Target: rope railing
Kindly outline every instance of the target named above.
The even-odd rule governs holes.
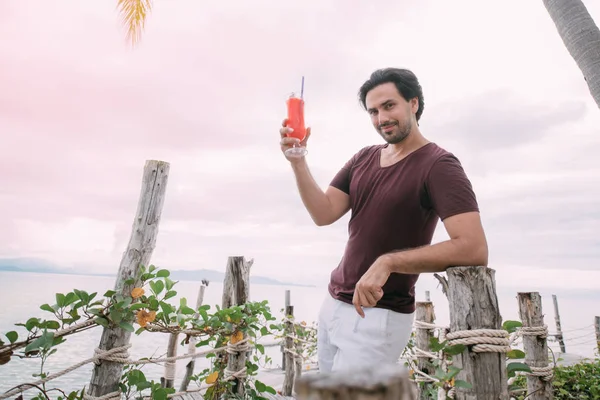
[[[88,364],[93,363],[98,364],[102,361],[107,361],[119,363],[125,365],[138,365],[167,363],[185,359],[192,359],[204,357],[208,354],[226,352],[229,354],[235,354],[244,352],[256,347],[248,344],[249,338],[244,339],[235,343],[228,342],[226,346],[217,347],[200,352],[186,354],[177,356],[134,360],[130,360],[128,350],[132,345],[130,344],[108,350],[96,348],[93,356],[71,366],[37,381],[20,385],[16,388],[0,395],[0,400],[3,400],[13,396],[35,388],[76,370]],[[231,371],[227,369],[224,372],[226,381],[234,379],[243,379],[247,377],[246,366],[241,371]],[[109,393],[100,397],[84,396],[88,400],[113,400],[113,398],[119,398],[120,394]],[[182,392],[169,395],[169,397],[179,394],[186,393]]]

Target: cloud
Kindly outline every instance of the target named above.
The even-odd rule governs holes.
[[[10,12],[0,14],[0,61],[4,67],[0,79],[0,171],[4,171],[0,196],[0,255],[40,256],[60,264],[87,265],[96,270],[116,269],[128,239],[139,194],[142,168],[146,159],[162,159],[172,164],[154,261],[170,268],[223,268],[228,255],[241,254],[256,258],[254,273],[284,278],[324,282],[341,257],[346,241],[348,216],[330,227],[315,227],[300,200],[292,172],[279,150],[277,130],[285,113],[285,98],[306,77],[307,122],[313,127],[308,158],[314,178],[324,188],[339,169],[360,147],[381,141],[355,97],[359,86],[375,68],[392,65],[414,69],[425,89],[426,109],[421,126],[426,136],[458,155],[475,186],[491,248],[491,259],[505,285],[509,269],[549,270],[544,285],[560,285],[560,270],[592,271],[597,267],[600,193],[596,189],[600,118],[577,69],[569,57],[542,6],[505,2],[485,11],[479,2],[448,4],[436,0],[366,3],[348,8],[340,0],[285,3],[273,1],[202,4],[192,1],[156,2],[139,47],[129,50],[114,4],[22,2],[9,6]],[[434,240],[443,240],[446,234],[440,223]],[[424,5],[435,7],[436,13],[429,13]],[[509,17],[514,28],[504,27]]]

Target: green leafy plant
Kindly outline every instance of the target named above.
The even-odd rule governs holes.
[[[599,357],[569,366],[556,366],[554,369],[554,376],[552,382],[555,400],[573,400],[571,399],[583,400],[600,399],[600,359]],[[526,391],[527,386],[526,381],[526,377],[520,376],[515,380],[514,389],[521,389],[522,393],[513,396],[518,400],[525,400],[528,395]]]
[[[277,335],[282,328],[280,324],[272,323],[275,319],[271,314],[267,301],[249,303],[224,309],[217,306],[215,311],[211,313],[209,304],[195,309],[188,307],[186,298],[181,298],[177,306],[166,301],[178,295],[174,288],[177,282],[170,280],[170,271],[151,266],[147,269],[142,266],[137,276],[124,282],[124,286],[132,289],[125,294],[112,290],[105,291],[103,298],[97,298],[97,293],[89,293],[77,289],[65,294],[57,293],[55,305],[45,304],[39,308],[51,315],[47,318],[31,318],[17,326],[23,327],[26,333],[21,338],[16,330],[3,334],[4,340],[0,339],[0,364],[5,364],[16,358],[40,358],[40,372],[33,376],[42,379],[48,376],[44,369],[47,359],[56,353],[59,345],[66,341],[65,337],[97,326],[108,328],[120,328],[138,334],[145,332],[183,333],[182,344],[187,344],[192,336],[200,338],[195,347],[210,346],[215,349],[247,340],[251,346],[246,364],[246,377],[242,379],[247,399],[263,399],[262,393],[275,393],[274,389],[255,378],[261,361],[270,362],[258,340],[265,336]],[[234,380],[225,378],[224,373],[230,356],[226,351],[215,351],[205,356],[211,360],[211,367],[192,377],[193,382],[210,384],[204,398],[215,399],[225,394],[233,396]],[[127,398],[141,398],[147,395],[156,400],[166,399],[174,390],[148,379],[137,365],[124,365],[120,388]],[[57,388],[48,389],[45,384],[34,387],[38,392],[36,397],[46,399],[49,391],[60,391],[59,400],[82,399],[83,391],[75,391],[68,394]],[[134,324],[140,325],[136,331]]]

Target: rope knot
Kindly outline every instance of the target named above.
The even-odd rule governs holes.
[[[526,336],[538,336],[542,339],[544,339],[548,337],[548,328],[547,324],[542,326],[532,327],[521,327],[519,330],[521,335]]]
[[[231,341],[227,343],[226,352],[233,355],[238,354],[244,353],[251,349],[251,346],[248,344],[249,338],[247,337],[235,343],[231,343]]]
[[[450,346],[460,344],[469,346],[473,346],[472,351],[480,353],[481,352],[490,352],[505,353],[511,351],[508,331],[503,330],[487,329],[478,329],[474,330],[466,330],[447,333],[446,337]]]
[[[94,351],[93,361],[96,365],[100,365],[102,360],[125,364],[129,363],[129,353],[127,350],[133,345],[128,344],[123,346],[114,348],[110,350],[103,350],[97,347]]]

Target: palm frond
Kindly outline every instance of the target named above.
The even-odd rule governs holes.
[[[139,42],[143,30],[145,25],[146,18],[152,7],[152,0],[118,0],[118,4],[117,6],[121,15],[123,25],[127,28],[127,39],[133,45]]]

